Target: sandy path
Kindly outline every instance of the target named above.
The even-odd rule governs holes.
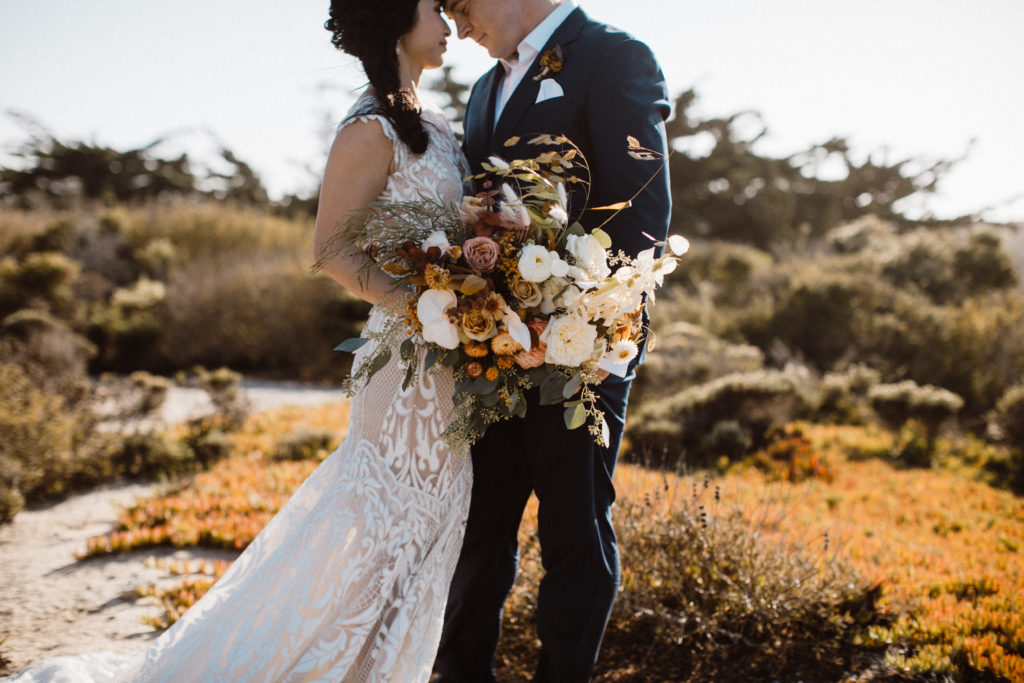
[[[146,561],[152,558],[180,561],[218,558],[231,559],[236,555],[226,551],[157,549],[78,562],[74,553],[84,551],[87,538],[111,531],[120,509],[153,492],[149,484],[123,483],[78,495],[50,507],[21,512],[12,523],[0,526],[0,642],[0,660],[10,660],[0,664],[0,675],[13,673],[33,661],[50,656],[106,650],[124,651],[144,647],[157,633],[141,621],[142,617],[159,615],[161,609],[152,598],[135,598],[132,591],[140,585],[177,583],[183,579]],[[337,390],[247,381],[245,389],[254,411],[285,405],[309,405],[340,400],[341,392]],[[209,409],[205,392],[182,389],[173,391],[163,411],[164,420],[174,421],[196,416]]]

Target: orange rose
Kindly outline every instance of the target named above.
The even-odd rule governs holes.
[[[547,345],[536,338],[536,343],[531,350],[518,353],[515,357],[516,362],[521,368],[528,369],[544,365],[546,354]],[[531,330],[531,337],[534,338],[543,333],[548,323],[547,319],[535,318],[526,324]]]

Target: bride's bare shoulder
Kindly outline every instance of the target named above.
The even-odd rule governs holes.
[[[367,168],[381,167],[392,171],[394,152],[393,142],[386,134],[382,122],[372,118],[361,118],[346,123],[337,132],[328,157],[328,166],[340,164],[346,166],[354,164]]]

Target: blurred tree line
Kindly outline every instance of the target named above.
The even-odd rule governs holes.
[[[691,88],[677,97],[674,116],[667,127],[671,147],[676,150],[670,160],[674,229],[687,235],[749,244],[764,249],[782,244],[799,244],[821,237],[836,226],[870,214],[904,227],[967,224],[971,215],[942,221],[908,218],[899,201],[934,192],[956,160],[925,162],[915,159],[877,160],[874,154],[859,162],[845,139],[834,138],[787,157],[777,158],[757,152],[757,143],[769,133],[755,112],[743,112],[720,118],[699,118],[694,113],[697,93]],[[257,172],[229,149],[221,147],[218,161],[228,170],[197,175],[187,153],[167,160],[154,154],[164,137],[137,149],[121,150],[82,141],[62,141],[35,125],[31,134],[11,155],[18,160],[17,168],[0,168],[0,204],[24,208],[42,205],[61,207],[82,199],[108,203],[145,201],[153,198],[188,197],[226,200],[289,215],[315,213],[318,189],[271,200]],[[429,85],[446,100],[442,106],[459,131],[469,87],[455,80],[449,66]],[[845,178],[821,178],[820,168],[842,168]]]

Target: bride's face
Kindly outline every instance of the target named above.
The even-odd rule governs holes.
[[[451,35],[451,31],[442,15],[442,3],[438,0],[419,0],[416,12],[416,20],[413,28],[398,41],[402,52],[409,60],[425,69],[439,68],[443,63],[443,56],[447,48],[447,37]]]

